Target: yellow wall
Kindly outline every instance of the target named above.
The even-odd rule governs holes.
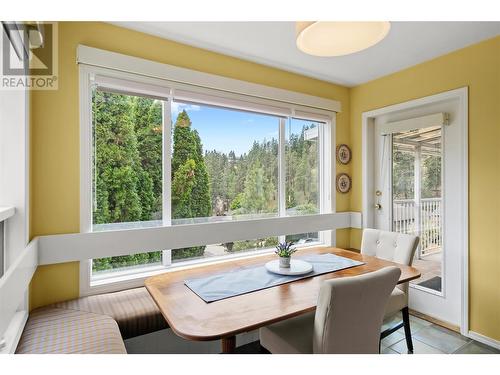
[[[354,152],[352,170],[354,182],[350,206],[351,210],[358,211],[362,210],[361,151],[361,116],[363,112],[465,86],[469,86],[469,191],[470,301],[470,329],[500,341],[500,151],[500,36],[469,47],[351,89],[350,103],[351,145]],[[352,229],[351,234],[351,246],[359,248],[361,231]]]
[[[77,44],[81,44],[173,65],[280,88],[337,100],[341,102],[343,112],[337,116],[337,142],[349,143],[349,89],[333,84],[188,46],[106,24],[73,22],[59,24],[59,89],[55,91],[32,91],[31,137],[31,236],[79,232],[79,132],[78,69],[75,61]],[[79,289],[79,262],[39,267],[32,281],[30,289],[30,307],[34,308],[54,302],[77,297]],[[344,211],[349,209],[349,195],[337,195],[337,211]],[[338,231],[338,244],[345,247],[349,246],[349,230]],[[339,170],[347,172],[349,167],[339,166]]]

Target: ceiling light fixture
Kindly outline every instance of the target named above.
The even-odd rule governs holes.
[[[378,43],[386,37],[390,29],[390,22],[334,22],[319,21],[315,22],[296,22],[296,43],[298,48],[305,53],[316,56],[341,56],[354,53],[368,48]]]

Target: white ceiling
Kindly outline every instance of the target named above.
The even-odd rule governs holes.
[[[297,49],[295,43],[295,24],[291,22],[115,22],[114,24],[190,45],[271,66],[342,85],[354,86],[403,69],[500,34],[500,22],[392,22],[389,34],[382,42],[366,50],[350,55],[338,57],[317,57],[306,55]]]

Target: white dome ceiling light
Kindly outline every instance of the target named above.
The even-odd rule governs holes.
[[[298,48],[302,51],[310,55],[326,57],[348,55],[368,48],[378,43],[386,37],[390,29],[390,22],[334,22],[319,21],[315,22],[296,22],[296,43]]]

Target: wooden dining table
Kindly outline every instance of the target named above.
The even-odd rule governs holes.
[[[185,279],[199,278],[221,273],[262,265],[277,257],[273,254],[234,259],[217,263],[170,271],[147,279],[145,285],[170,327],[178,336],[190,340],[198,341],[221,340],[223,353],[234,352],[236,345],[236,335],[315,310],[320,287],[323,281],[331,279],[359,275],[375,271],[388,266],[397,266],[402,270],[398,285],[421,277],[419,271],[412,267],[361,254],[348,250],[330,247],[300,249],[294,256],[329,253],[364,262],[365,264],[346,269],[298,280],[272,287],[208,303],[203,300],[184,284]]]

